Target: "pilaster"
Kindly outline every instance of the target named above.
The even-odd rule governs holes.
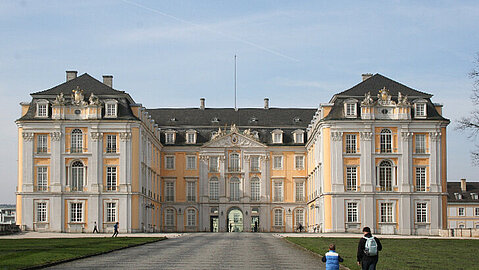
[[[360,150],[361,154],[360,159],[360,191],[365,192],[372,192],[374,187],[373,181],[375,181],[373,177],[375,168],[373,166],[373,156],[372,158],[373,147],[372,143],[373,133],[371,132],[360,132]]]
[[[412,157],[411,153],[412,147],[411,140],[413,133],[404,130],[401,134],[401,143],[400,147],[402,155],[401,154],[400,163],[396,165],[399,166],[398,175],[398,184],[400,192],[411,192],[413,188],[412,178]]]

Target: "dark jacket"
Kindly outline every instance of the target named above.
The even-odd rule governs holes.
[[[378,255],[374,256],[367,256],[364,251],[365,249],[366,240],[363,236],[363,238],[361,238],[358,245],[357,256],[357,261],[360,262],[364,260],[378,260]],[[378,238],[374,237],[375,240],[377,244],[377,248],[379,252],[380,251],[382,250],[382,246],[381,243]],[[364,236],[366,237],[372,237],[372,235],[373,234],[369,233]]]

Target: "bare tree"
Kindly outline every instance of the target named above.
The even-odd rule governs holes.
[[[469,77],[473,80],[473,91],[471,99],[474,105],[474,109],[469,116],[461,118],[456,128],[463,131],[468,134],[468,137],[473,140],[476,139],[479,134],[479,72],[479,53],[478,53],[475,60],[473,70],[469,73]],[[472,156],[472,160],[474,165],[479,166],[479,147],[476,142],[475,147],[471,152]]]

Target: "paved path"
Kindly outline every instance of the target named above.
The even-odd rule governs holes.
[[[324,265],[317,256],[298,248],[271,234],[255,233],[195,233],[184,235],[180,237],[132,248],[121,250],[106,254],[92,257],[58,265],[49,269],[91,269],[95,268],[110,269],[320,269],[324,269]]]

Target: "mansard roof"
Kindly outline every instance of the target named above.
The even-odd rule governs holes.
[[[119,95],[123,96],[128,95],[125,91],[116,90],[109,86],[99,81],[88,74],[84,73],[82,75],[49,89],[37,92],[30,94],[34,97],[46,95],[57,95],[61,93],[68,97],[72,92],[72,90],[77,89],[77,87],[82,90],[84,95],[88,97],[93,93],[98,96],[99,95]]]
[[[471,193],[474,193],[479,194],[479,182],[467,182],[466,185],[466,191],[462,191],[461,188],[461,182],[447,182],[448,202],[453,202],[457,203],[466,202],[471,203],[475,203],[479,204],[479,200],[476,200],[472,198]],[[462,195],[462,199],[456,199],[455,193],[461,194]]]
[[[376,96],[382,88],[388,89],[391,96],[397,97],[400,91],[403,96],[406,95],[410,98],[431,98],[433,95],[413,89],[389,78],[377,73],[371,77],[365,80],[349,89],[339,93],[334,96],[331,102],[334,102],[335,97],[360,97],[364,98],[365,94],[369,92],[371,93],[371,96]]]

